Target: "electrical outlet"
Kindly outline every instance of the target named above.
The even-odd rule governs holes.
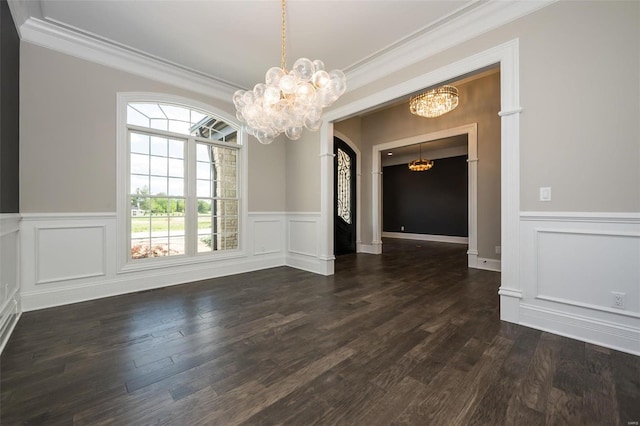
[[[625,298],[626,294],[621,292],[611,292],[611,293],[613,297],[612,304],[613,308],[624,309],[625,303]]]
[[[404,231],[405,229],[405,227],[403,226],[401,226],[401,231]]]
[[[501,246],[495,246],[495,253],[497,254],[501,254]]]

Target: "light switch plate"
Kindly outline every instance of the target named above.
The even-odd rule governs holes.
[[[551,188],[549,187],[540,187],[540,201],[551,201]]]

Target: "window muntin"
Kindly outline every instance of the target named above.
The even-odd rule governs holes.
[[[239,148],[237,144],[237,130],[218,118],[197,110],[171,104],[129,102],[127,106],[127,114],[129,153],[129,199],[130,205],[129,224],[130,260],[154,257],[193,255],[239,249],[239,182],[238,178]]]
[[[193,136],[226,143],[237,143],[237,130],[219,118],[201,111],[171,104],[142,102],[130,102],[127,106],[127,124],[189,136]]]

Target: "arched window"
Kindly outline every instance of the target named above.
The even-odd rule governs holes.
[[[163,101],[128,101],[126,103],[126,167],[120,169],[126,169],[126,229],[127,263],[139,263],[150,258],[185,258],[240,250],[240,183],[239,168],[241,161],[238,128],[226,122],[215,114],[196,107]]]

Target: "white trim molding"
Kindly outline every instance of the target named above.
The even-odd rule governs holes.
[[[533,2],[506,2],[500,1],[478,2],[466,6],[447,17],[401,41],[346,69],[350,90],[354,90],[381,78],[392,74],[448,49],[545,7],[557,0],[541,0]],[[420,88],[431,86],[425,85]]]
[[[384,236],[382,230],[382,166],[381,153],[387,150],[460,135],[467,135],[468,144],[467,148],[468,186],[468,250],[469,258],[468,267],[486,269],[491,266],[484,262],[479,262],[477,258],[477,198],[477,176],[478,172],[477,141],[477,123],[471,123],[466,125],[411,137],[375,145],[372,148],[372,171],[373,175],[372,186],[373,237],[375,241],[379,240],[380,235]],[[494,264],[490,268],[495,268]]]
[[[323,275],[332,275],[334,272],[334,264],[335,258],[333,254],[333,247],[330,254],[324,253],[321,244],[322,239],[320,234],[321,226],[321,214],[318,212],[288,212],[286,216],[286,245],[287,249],[286,258],[286,265],[296,268]]]
[[[520,114],[522,110],[519,94],[519,39],[514,39],[393,86],[387,88],[331,110],[325,114],[325,122],[321,130],[321,152],[332,146],[333,122],[352,116],[398,98],[472,72],[499,64],[501,85],[501,111],[512,112],[501,117],[501,276],[502,288],[517,291],[521,289],[519,269],[520,255],[519,226],[520,202],[519,148],[520,144]],[[321,163],[321,185],[325,188],[332,183],[332,170],[329,164]],[[503,309],[501,304],[501,319],[512,322],[519,322],[517,309]],[[331,211],[322,208],[324,240],[332,239],[332,229],[325,225],[324,217]],[[372,245],[381,244],[380,236],[377,225],[372,227]],[[326,191],[321,191],[321,206],[331,206],[332,201]],[[378,224],[381,212],[372,207],[373,223]],[[376,196],[380,183],[373,177],[372,197]],[[423,60],[434,53],[428,51],[421,54]],[[423,52],[424,49],[415,49],[414,52]],[[501,296],[501,300],[507,296]]]
[[[470,238],[466,237],[452,236],[443,235],[421,234],[407,233],[399,232],[382,232],[382,238],[392,238],[414,240],[424,241],[439,242],[451,243],[460,244],[468,244]]]
[[[238,87],[209,75],[204,74],[157,57],[87,35],[61,26],[43,19],[29,17],[20,27],[20,36],[24,41],[82,59],[178,87],[228,102]]]
[[[1,213],[0,218],[0,276],[2,280],[0,283],[0,352],[1,354],[18,321],[22,312],[22,303],[20,291],[20,264],[21,260],[20,253],[20,226],[21,214],[13,214]]]
[[[522,212],[520,219],[520,237],[522,244],[520,275],[521,297],[517,304],[515,316],[520,324],[635,354],[640,356],[640,213],[569,212]],[[622,306],[615,306],[614,294],[622,294],[624,298]],[[501,289],[501,302],[511,296]]]

